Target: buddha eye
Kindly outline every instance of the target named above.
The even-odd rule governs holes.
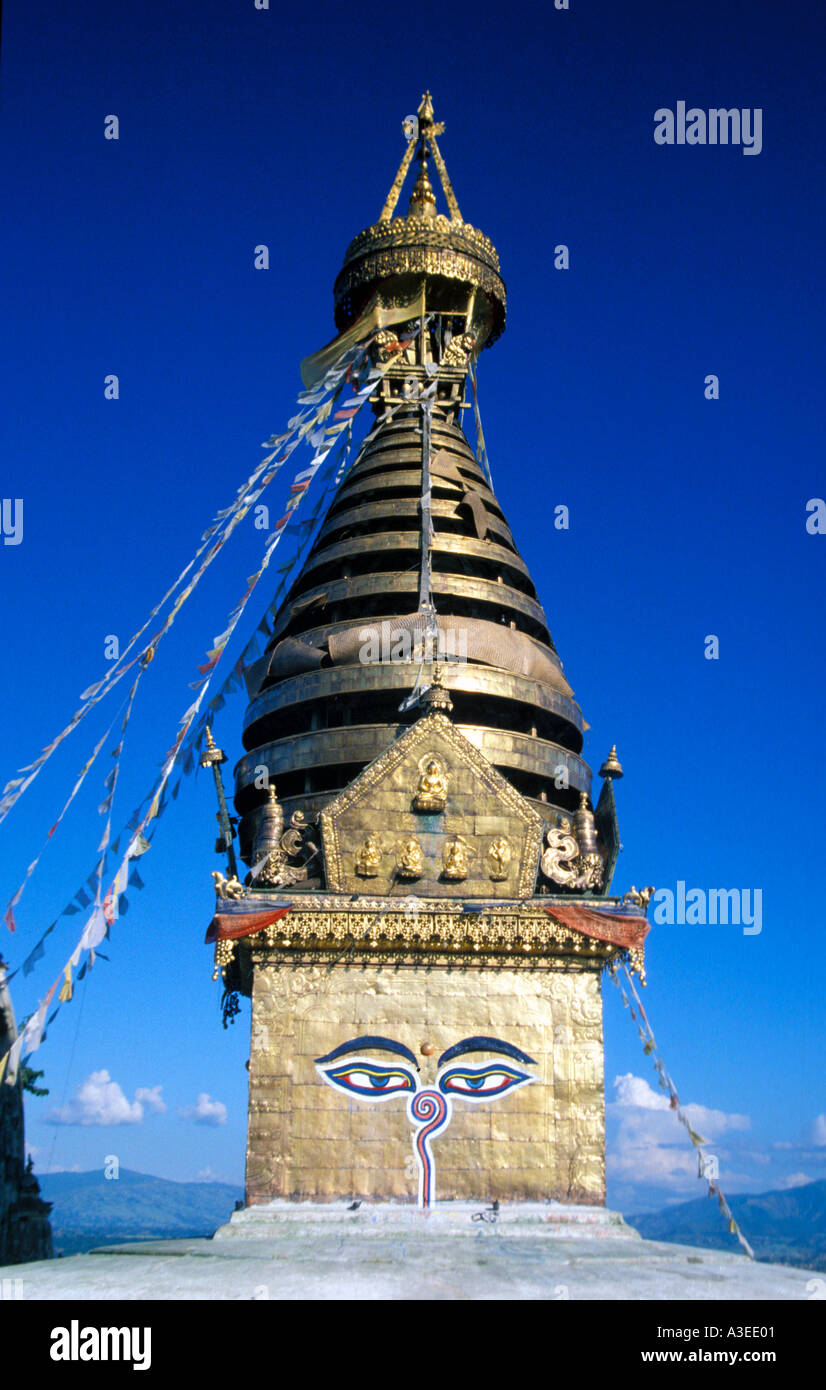
[[[443,1093],[471,1100],[482,1101],[494,1099],[507,1092],[536,1079],[528,1073],[506,1063],[490,1063],[477,1067],[452,1067],[441,1074],[438,1084]]]
[[[342,1091],[371,1100],[382,1100],[398,1094],[411,1092],[417,1089],[416,1077],[406,1067],[399,1065],[387,1065],[365,1057],[352,1057],[332,1064],[317,1065],[318,1072],[328,1084]]]

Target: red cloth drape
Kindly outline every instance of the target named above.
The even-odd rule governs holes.
[[[562,906],[558,905],[543,907],[551,917],[561,924],[577,930],[589,936],[628,948],[641,947],[651,926],[644,917],[618,914],[600,911],[577,903]]]
[[[234,913],[217,913],[210,924],[205,937],[206,944],[225,939],[237,939],[260,931],[286,915],[291,909],[291,905],[275,909],[253,911]]]

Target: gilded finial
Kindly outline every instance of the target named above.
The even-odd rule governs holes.
[[[364,229],[350,242],[334,288],[336,324],[340,332],[350,330],[375,295],[384,296],[387,282],[423,272],[425,280],[456,281],[446,299],[443,283],[435,300],[443,314],[456,310],[478,336],[477,350],[495,340],[505,327],[506,295],[495,247],[481,231],[464,222],[439,145],[445,124],[435,119],[431,93],[424,91],[416,114],[410,113],[401,122],[406,147],[376,223]],[[419,162],[409,209],[399,202],[416,157]],[[319,367],[316,353],[301,368],[307,385]],[[447,207],[447,217],[441,211],[440,185]],[[480,292],[478,306],[474,292]]]
[[[417,113],[419,121],[419,127],[422,134],[428,137],[444,134],[445,129],[445,122],[436,122],[434,118],[434,112],[431,94],[429,90],[424,93]]]
[[[623,770],[617,756],[616,744],[613,744],[607,758],[600,768],[599,773],[600,777],[611,779],[619,779],[623,777]]]
[[[420,105],[418,109],[418,114],[420,122],[429,124],[433,124],[434,114],[431,92],[428,90],[423,93]]]
[[[415,153],[421,162],[421,167],[411,198],[408,217],[430,221],[436,218],[436,198],[427,172],[426,161],[428,149],[434,160],[453,221],[462,222],[461,215],[436,139],[445,129],[444,122],[435,122],[431,95],[428,91],[423,94],[416,120],[403,121],[403,129],[408,145],[397,174],[379,219],[380,223],[389,222],[392,218],[403,185]]]
[[[421,697],[421,703],[427,707],[430,711],[439,710],[449,714],[454,707],[448,691],[444,684],[444,672],[442,667],[437,665],[434,669],[430,685]]]
[[[202,767],[216,766],[221,764],[226,761],[226,756],[222,750],[218,748],[215,742],[210,725],[207,725],[205,730],[206,736],[206,746],[202,752],[199,760]]]
[[[436,215],[436,196],[428,175],[426,156],[423,151],[419,154],[420,164],[420,170],[415,184],[412,190],[408,213],[408,219],[421,218],[432,220]]]

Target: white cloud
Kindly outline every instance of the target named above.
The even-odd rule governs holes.
[[[227,1108],[225,1104],[210,1097],[208,1093],[201,1092],[198,1096],[195,1106],[180,1107],[178,1112],[181,1117],[192,1121],[197,1124],[216,1126],[224,1124],[227,1118]]]
[[[645,1079],[630,1073],[616,1077],[614,1082],[615,1100],[607,1105],[608,1114],[617,1127],[609,1148],[607,1162],[609,1174],[614,1181],[649,1187],[666,1188],[678,1193],[694,1192],[698,1174],[698,1155],[672,1109],[667,1095],[654,1089]],[[694,1104],[683,1104],[681,1109],[695,1131],[712,1144],[724,1133],[750,1129],[750,1119],[747,1115],[731,1114]],[[727,1157],[717,1149],[717,1158]]]
[[[670,1103],[665,1094],[655,1091],[645,1079],[627,1073],[627,1074],[615,1077],[614,1086],[617,1096],[615,1105],[626,1108],[630,1107],[645,1109],[670,1109]]]
[[[149,1110],[155,1113],[162,1114],[167,1113],[167,1107],[160,1094],[163,1088],[160,1084],[151,1088],[141,1087],[136,1089],[135,1096],[136,1101],[142,1104]]]
[[[102,1069],[92,1073],[78,1086],[74,1095],[68,1103],[52,1110],[47,1118],[54,1124],[85,1126],[112,1126],[126,1124],[138,1124],[143,1120],[146,1106],[158,1113],[163,1113],[166,1108],[160,1097],[161,1086],[150,1088],[138,1088],[134,1101],[130,1102],[117,1082],[112,1080],[108,1070]]]
[[[671,1109],[670,1101],[666,1094],[653,1089],[645,1079],[629,1073],[616,1078],[613,1084],[618,1097],[612,1104],[611,1109],[623,1109],[667,1111]],[[681,1104],[681,1110],[696,1131],[701,1133],[703,1138],[711,1139],[727,1131],[750,1129],[751,1123],[749,1116],[709,1109],[697,1103]]]
[[[811,1143],[818,1147],[826,1146],[826,1114],[822,1113],[815,1118],[812,1124],[810,1137]]]
[[[202,1183],[218,1183],[237,1186],[243,1186],[243,1184],[239,1184],[237,1179],[214,1171],[209,1164],[196,1174],[194,1181]]]
[[[704,1138],[713,1139],[726,1132],[750,1130],[751,1126],[750,1117],[743,1114],[731,1113],[710,1109],[698,1104],[690,1103],[681,1107],[693,1128],[701,1133]]]
[[[801,1172],[788,1175],[781,1179],[778,1185],[781,1190],[786,1190],[803,1186],[809,1184],[812,1180],[810,1176]]]

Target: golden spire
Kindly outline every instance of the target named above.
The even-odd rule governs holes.
[[[463,220],[437,141],[445,126],[434,119],[432,97],[424,92],[416,115],[408,115],[401,124],[408,144],[378,221],[357,234],[348,246],[334,288],[336,326],[341,335],[374,309],[399,313],[403,306],[411,305],[411,313],[381,323],[384,328],[426,311],[412,304],[412,294],[423,288],[426,301],[428,285],[441,284],[433,296],[431,308],[438,303],[440,313],[464,317],[476,339],[476,351],[494,342],[505,328],[506,294],[494,245],[484,233]],[[419,164],[407,215],[401,217],[396,208],[415,157]],[[437,211],[438,187],[435,169],[447,204],[447,215]],[[301,369],[306,382],[316,369],[312,358]]]
[[[436,142],[436,136],[445,132],[444,122],[435,122],[431,93],[427,91],[423,94],[415,123],[406,121],[403,125],[405,132],[410,131],[406,151],[379,218],[379,222],[389,222],[392,218],[405,180],[417,147],[422,165],[411,199],[409,216],[432,218],[435,214],[435,197],[426,170],[425,160],[429,148],[436,166],[452,220],[461,223],[463,219],[442,157]]]
[[[418,113],[420,128],[423,134],[423,148],[425,142],[429,143],[431,151],[440,179],[452,220],[461,223],[463,219],[435,136],[443,134],[445,129],[444,123],[436,123],[433,118],[433,108],[431,95],[428,90],[423,96]]]

